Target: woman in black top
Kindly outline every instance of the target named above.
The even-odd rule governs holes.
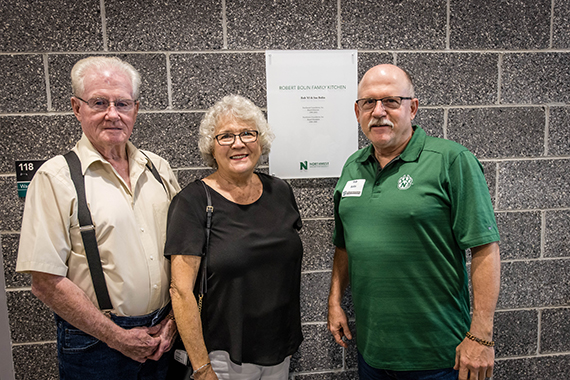
[[[178,327],[197,379],[233,379],[239,371],[241,379],[260,379],[267,373],[281,373],[280,378],[287,379],[289,358],[298,348],[302,340],[300,317],[300,277],[302,254],[302,244],[297,232],[301,227],[301,220],[291,188],[285,181],[254,171],[262,154],[268,153],[273,136],[260,109],[250,101],[240,96],[230,95],[215,104],[206,114],[200,126],[199,150],[207,164],[217,169],[213,174],[203,179],[209,190],[214,208],[207,263],[207,292],[203,300],[203,308],[200,316],[193,291],[204,249],[207,200],[205,190],[199,181],[191,183],[173,199],[169,212],[165,254],[172,259],[172,302]]]

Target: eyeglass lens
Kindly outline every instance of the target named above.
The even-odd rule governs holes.
[[[250,131],[245,131],[238,134],[227,133],[220,134],[214,137],[220,145],[232,145],[235,141],[237,135],[244,144],[251,143],[256,141],[258,136],[258,132],[252,130]]]
[[[397,109],[401,106],[402,99],[408,99],[401,97],[385,97],[387,98],[377,99],[371,98],[359,99],[358,102],[360,108],[365,111],[370,111],[376,107],[377,101],[381,102],[384,108],[389,109]]]
[[[122,112],[130,111],[134,108],[135,102],[134,100],[126,99],[118,99],[112,102],[107,99],[99,97],[100,98],[92,98],[86,101],[78,97],[77,98],[83,101],[88,104],[90,108],[99,111],[105,111],[109,108],[112,103],[117,110],[117,111]]]

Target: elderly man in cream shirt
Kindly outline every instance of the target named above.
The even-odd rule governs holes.
[[[129,140],[137,117],[140,75],[130,64],[113,57],[90,57],[76,63],[71,73],[73,92],[71,102],[75,116],[81,124],[83,135],[73,149],[80,161],[84,178],[86,199],[93,222],[105,281],[112,306],[106,313],[99,307],[79,227],[76,190],[70,176],[70,169],[64,157],[57,156],[42,164],[28,188],[16,271],[32,273],[32,293],[54,311],[57,325],[60,379],[163,379],[166,375],[170,349],[176,333],[176,324],[171,316],[169,295],[170,263],[163,256],[167,212],[170,200],[181,189],[168,163],[153,153],[139,151]]]

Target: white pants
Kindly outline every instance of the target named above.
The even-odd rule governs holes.
[[[273,366],[263,366],[247,363],[242,363],[242,365],[237,365],[231,361],[227,352],[219,350],[209,353],[209,356],[212,368],[220,380],[287,380],[289,375],[289,369],[291,356],[289,356],[280,364]]]

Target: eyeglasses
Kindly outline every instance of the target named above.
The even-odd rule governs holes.
[[[401,106],[402,100],[409,100],[413,99],[412,97],[390,96],[391,97],[380,98],[382,99],[368,98],[364,98],[356,100],[356,104],[358,105],[361,110],[366,112],[371,111],[376,107],[378,101],[380,101],[385,109],[393,109],[391,110],[397,109]]]
[[[228,133],[224,133],[217,135],[214,137],[220,146],[231,146],[235,141],[236,136],[240,137],[241,142],[245,144],[250,143],[257,141],[259,132],[254,130],[248,130],[238,134]]]
[[[92,109],[101,112],[106,111],[112,103],[118,112],[127,112],[132,110],[137,101],[129,99],[118,99],[114,101],[109,101],[108,99],[100,97],[96,98],[92,98],[86,101],[79,97],[77,96],[74,97],[86,103]]]

